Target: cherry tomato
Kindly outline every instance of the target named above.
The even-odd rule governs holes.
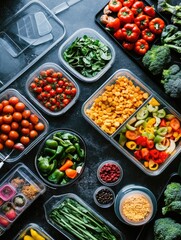
[[[30,132],[30,129],[28,128],[23,127],[21,130],[21,133],[26,136],[28,136]]]
[[[30,117],[30,122],[34,124],[37,124],[39,120],[38,116],[34,114],[31,114]]]
[[[3,111],[3,113],[7,114],[11,114],[15,111],[14,110],[13,106],[9,105],[5,105],[7,106],[4,106]]]
[[[3,150],[4,148],[4,146],[1,142],[0,144],[0,150]]]
[[[19,112],[15,112],[14,111],[13,116],[14,121],[20,122],[22,119],[22,114]]]
[[[8,100],[4,100],[1,102],[3,105],[4,108],[6,106],[9,105],[9,101]]]
[[[63,80],[59,80],[58,83],[58,84],[61,88],[64,84],[64,81]]]
[[[70,101],[70,100],[66,98],[64,100],[63,98],[63,102],[66,106]]]
[[[31,113],[31,111],[29,110],[25,110],[22,112],[22,116],[24,119],[28,119],[30,117]]]
[[[63,89],[59,87],[56,88],[56,93],[61,94],[63,91]]]
[[[47,77],[47,72],[45,71],[41,71],[40,74],[42,77]]]
[[[30,141],[30,138],[27,136],[21,136],[20,141],[23,145],[28,145]]]
[[[34,126],[35,130],[39,131],[43,131],[45,127],[43,123],[41,122],[39,122]]]
[[[65,92],[64,90],[65,94],[70,95],[71,93],[71,89],[65,89]]]
[[[27,128],[29,127],[29,121],[25,119],[24,118],[21,122],[21,126]]]
[[[5,146],[8,148],[12,149],[14,145],[14,141],[10,139],[7,139],[5,143]]]
[[[3,105],[4,104],[0,103],[0,113],[3,109]]]
[[[8,137],[9,135],[9,139],[14,140],[15,140],[19,137],[19,133],[16,131],[12,130],[10,131]]]
[[[0,125],[4,124],[3,123],[3,116],[0,116]]]
[[[7,115],[3,115],[3,122],[7,124],[11,124],[11,123],[13,119],[12,115],[10,114],[5,114]]]
[[[19,128],[19,124],[16,122],[12,122],[11,125],[11,129],[13,130],[17,130]]]
[[[25,104],[21,102],[19,102],[14,106],[16,107],[14,107],[16,111],[21,112],[23,112],[25,109]]]
[[[30,138],[33,139],[37,137],[38,136],[38,132],[35,130],[31,130],[29,134]]]
[[[71,90],[71,94],[74,95],[75,95],[77,91],[75,87],[74,86]]]
[[[33,82],[30,84],[30,88],[34,90],[37,86],[35,82]]]
[[[0,139],[4,142],[8,139],[8,135],[3,133],[0,134]]]
[[[6,124],[2,124],[1,127],[2,132],[4,133],[8,133],[12,130],[11,129],[10,125]]]
[[[47,85],[44,87],[44,91],[49,92],[50,92],[51,88],[52,89],[51,85]]]

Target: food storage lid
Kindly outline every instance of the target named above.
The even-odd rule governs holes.
[[[0,91],[2,91],[28,69],[44,55],[58,43],[64,38],[66,32],[64,25],[56,16],[53,11],[48,8],[42,3],[36,0],[34,1],[30,1],[13,16],[12,16],[3,23],[0,32],[0,74],[1,72],[0,81]],[[57,8],[57,13],[61,11]]]

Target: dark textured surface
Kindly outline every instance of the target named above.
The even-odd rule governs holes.
[[[50,124],[50,130],[57,128],[70,128],[78,132],[84,139],[87,145],[87,162],[85,170],[82,176],[78,182],[72,186],[65,188],[61,188],[54,190],[47,187],[46,193],[41,196],[24,212],[4,235],[0,239],[5,240],[13,239],[16,234],[27,224],[33,222],[38,224],[46,230],[53,238],[58,240],[65,239],[61,234],[47,223],[45,217],[43,207],[43,203],[53,195],[57,195],[70,192],[75,193],[79,196],[125,234],[127,240],[135,240],[137,235],[140,231],[140,227],[130,227],[120,222],[114,212],[113,206],[108,209],[102,209],[96,206],[93,200],[93,195],[94,191],[100,184],[97,179],[96,174],[97,167],[102,161],[110,159],[118,161],[122,166],[124,173],[123,179],[119,185],[113,188],[116,194],[122,187],[128,184],[137,184],[150,188],[157,198],[171,173],[177,171],[179,163],[180,155],[176,158],[162,174],[156,177],[151,177],[146,175],[140,170],[121,153],[108,141],[101,135],[82,117],[81,110],[82,105],[87,98],[118,69],[125,68],[130,70],[145,82],[155,91],[164,98],[174,107],[179,111],[181,110],[178,104],[165,95],[161,89],[153,79],[125,54],[119,47],[95,22],[95,15],[107,2],[107,0],[82,0],[82,1],[63,12],[57,15],[64,23],[67,31],[66,35],[62,42],[78,29],[85,27],[89,27],[95,29],[113,45],[116,51],[116,58],[113,67],[102,77],[97,82],[91,83],[82,82],[75,78],[80,87],[81,92],[77,103],[66,113],[62,116],[58,117],[50,117],[44,113],[44,115]],[[30,73],[42,64],[46,62],[53,62],[59,64],[58,55],[58,50],[61,43],[54,48],[32,67],[12,84],[8,86],[17,89],[26,97],[25,88],[25,83]],[[10,17],[26,3],[29,1],[25,0],[15,0],[11,1],[7,0],[0,3],[0,16],[1,22],[5,19]],[[25,164],[36,173],[34,163],[34,159],[40,143],[19,161]],[[45,5],[51,9],[62,2],[62,0],[41,0]],[[0,178],[16,164],[5,164],[0,173]],[[157,2],[155,1],[149,2],[153,4]]]

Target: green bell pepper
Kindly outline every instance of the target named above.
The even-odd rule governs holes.
[[[42,174],[42,175],[46,176],[52,172],[56,167],[57,165],[57,161],[55,160],[50,164],[49,158],[40,156],[38,160],[38,167],[40,171]]]
[[[60,183],[61,181],[64,177],[64,172],[63,172],[58,169],[57,169],[49,175],[48,178],[49,181],[56,184]]]
[[[74,145],[76,149],[79,156],[80,158],[81,156],[81,158],[85,156],[85,154],[84,149],[81,148],[79,143],[75,143]]]
[[[58,142],[52,139],[47,139],[45,143],[45,145],[46,147],[56,149],[58,146]]]

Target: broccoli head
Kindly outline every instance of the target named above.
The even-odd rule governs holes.
[[[161,74],[164,68],[171,60],[170,51],[169,47],[163,45],[161,46],[157,45],[153,45],[150,50],[147,51],[142,60],[143,65],[154,75],[156,75]]]
[[[176,201],[181,201],[181,184],[176,182],[170,182],[172,183],[168,184],[164,192],[164,199],[165,205],[169,205],[171,202]]]
[[[165,92],[165,93],[174,98],[180,98],[181,96],[181,70],[179,66],[175,64],[173,65],[167,69],[164,69],[162,73],[162,78],[161,82],[163,85]]]
[[[181,238],[181,224],[177,223],[172,219],[170,218],[159,218],[161,219],[157,219],[154,224],[154,240],[180,240]]]
[[[178,212],[176,213],[181,214],[181,201],[174,201],[172,202],[168,205],[162,208],[162,214],[164,215],[169,212]]]

